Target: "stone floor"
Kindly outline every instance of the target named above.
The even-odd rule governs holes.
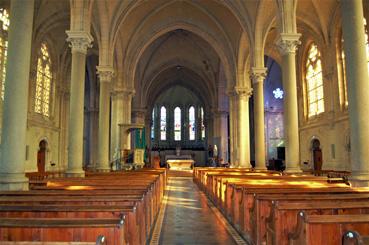
[[[193,182],[191,177],[170,177],[168,185],[168,196],[165,214],[160,235],[159,244],[167,245],[182,245],[209,244],[209,245],[224,244],[229,245],[236,244],[232,237],[227,231],[226,227],[219,217],[214,212],[211,208],[206,197],[197,187]]]

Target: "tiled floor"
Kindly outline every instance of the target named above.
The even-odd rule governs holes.
[[[204,196],[193,182],[191,177],[171,177],[169,183],[169,191],[168,200],[161,232],[159,243],[165,245],[184,245],[207,244],[211,245],[222,244],[229,245],[236,244],[227,231],[226,227],[214,213],[208,205],[207,198]]]

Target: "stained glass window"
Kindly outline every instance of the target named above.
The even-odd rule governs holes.
[[[45,116],[49,116],[50,112],[50,95],[52,75],[51,70],[51,63],[49,55],[48,49],[45,43],[41,43],[41,48],[39,52],[37,64],[36,89],[35,98],[35,112],[39,113]]]
[[[202,107],[201,107],[200,111],[201,125],[201,139],[204,140],[205,138],[205,132],[204,117],[204,111]]]
[[[195,140],[195,109],[192,105],[189,109],[189,140]]]
[[[164,106],[162,106],[160,112],[160,139],[162,140],[166,140],[166,126],[167,128],[166,115],[167,117],[166,108]]]
[[[7,34],[9,26],[9,15],[7,10],[2,8],[0,8],[0,72],[1,92],[1,98],[3,101],[4,97],[5,86],[6,70],[7,50],[8,45],[8,41]]]
[[[152,111],[152,118],[151,133],[151,139],[153,140],[155,137],[155,120],[156,122],[155,118],[156,120],[155,113],[155,107]]]
[[[320,52],[316,44],[312,43],[310,46],[306,63],[306,77],[308,109],[308,115],[309,117],[317,115],[324,112],[324,104],[323,81],[322,72],[321,57]]]
[[[181,139],[181,109],[178,107],[176,107],[174,111],[174,140],[176,141],[180,141]]]

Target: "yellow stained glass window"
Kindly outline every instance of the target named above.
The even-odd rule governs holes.
[[[45,43],[42,43],[37,62],[36,88],[35,95],[35,101],[34,108],[35,112],[39,113],[45,116],[49,116],[50,112],[50,96],[52,76],[51,69],[51,63],[49,54],[48,49]]]
[[[0,8],[0,72],[1,92],[1,98],[3,101],[4,97],[5,86],[6,70],[7,51],[8,43],[8,39],[7,37],[9,25],[9,14],[7,10],[2,8]]]
[[[317,115],[324,112],[324,104],[323,81],[322,72],[321,57],[320,52],[316,44],[312,43],[310,46],[306,63],[306,72],[305,76],[306,80],[308,112],[309,117]]]

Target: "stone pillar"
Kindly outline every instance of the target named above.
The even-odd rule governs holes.
[[[109,160],[109,130],[110,108],[110,84],[114,71],[112,67],[98,66],[97,68],[97,72],[99,76],[100,84],[99,109],[99,124],[98,137],[99,141],[98,146],[98,161],[96,169],[98,171],[110,171]]]
[[[229,122],[230,132],[230,154],[229,152],[230,162],[231,166],[235,167],[238,166],[238,161],[236,152],[237,146],[237,137],[236,132],[237,128],[236,125],[237,119],[237,115],[236,111],[237,107],[236,100],[235,102],[236,95],[233,91],[229,91],[227,94],[229,98],[229,108],[230,118]]]
[[[3,107],[2,128],[1,158],[0,167],[0,190],[28,190],[28,180],[25,176],[26,134],[27,122],[28,94],[32,35],[34,8],[34,1],[12,0],[10,8],[10,26],[8,36],[8,42],[9,44],[7,58],[5,89],[5,95]]]
[[[252,90],[248,88],[236,88],[237,97],[238,101],[238,127],[239,145],[238,149],[239,161],[239,167],[250,167],[250,146],[249,123],[249,99]]]
[[[219,111],[214,113],[215,115],[215,119],[214,121],[216,126],[215,127],[215,136],[220,139],[220,145],[218,145],[218,157],[223,159],[226,163],[228,160],[228,128],[227,119],[228,113],[225,111]]]
[[[299,39],[302,34],[295,33],[293,34],[281,33],[280,38],[278,42],[278,46],[282,55],[282,76],[284,92],[284,123],[286,159],[285,158],[286,167],[286,171],[292,172],[301,171],[300,164],[299,135],[298,126],[298,104],[297,99],[296,76],[296,72],[295,53],[297,46],[300,42]]]
[[[363,6],[361,0],[341,0],[341,6],[343,33],[345,55],[348,92],[348,108],[349,116],[351,148],[351,169],[352,173],[351,182],[353,186],[369,186],[369,134],[369,126],[368,122],[369,116],[369,103],[368,99],[369,95],[368,70],[366,52],[366,43],[363,19]]]
[[[69,125],[68,159],[68,168],[66,172],[67,176],[74,177],[79,177],[84,176],[83,165],[82,158],[83,160],[83,136],[84,114],[84,101],[85,69],[87,48],[91,47],[92,37],[88,32],[82,31],[67,31],[68,38],[72,51],[71,78],[70,98]]]
[[[265,131],[264,110],[264,90],[263,92],[264,84],[264,80],[266,76],[266,68],[262,67],[258,68],[252,68],[253,91],[254,97],[253,95],[254,103],[254,118],[255,140],[255,169],[266,169],[266,164],[265,141],[265,134],[264,129]]]
[[[123,92],[122,90],[123,104],[123,108],[122,106],[123,112],[123,124],[131,124],[131,108],[132,98],[134,94],[134,92],[130,90],[124,90]],[[126,132],[122,132],[121,147],[121,149],[131,149],[131,138],[130,133]]]
[[[120,129],[119,124],[123,124],[123,107],[124,101],[123,103],[124,98],[123,93],[122,91],[116,91],[112,92],[112,109],[111,130],[111,159],[113,160],[115,154],[121,150],[120,139]]]

